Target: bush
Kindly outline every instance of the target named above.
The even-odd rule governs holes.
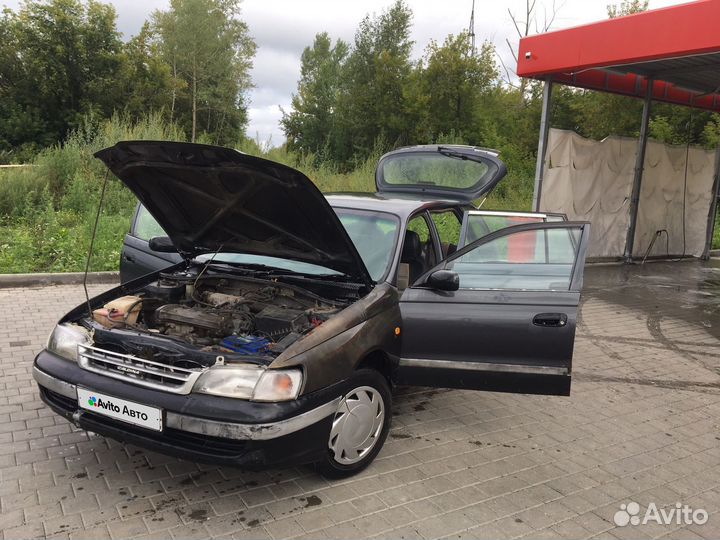
[[[139,122],[131,122],[118,114],[100,124],[87,123],[83,129],[73,132],[63,144],[46,149],[39,154],[30,167],[6,170],[0,178],[0,273],[81,271],[84,267],[100,194],[108,169],[92,155],[97,151],[121,140],[181,140],[180,132],[175,126],[165,123],[159,115],[151,115]],[[117,270],[123,235],[127,232],[136,200],[133,194],[116,180],[109,178],[91,266],[92,270]]]
[[[64,143],[47,149],[39,153],[30,167],[0,171],[0,273],[84,271],[85,263],[100,194],[107,169],[92,154],[121,140],[184,140],[178,127],[164,121],[160,115],[152,114],[138,122],[132,122],[118,114],[99,124],[88,123],[83,129],[73,132]],[[380,156],[382,144],[378,144],[372,155],[360,162],[350,172],[341,172],[335,165],[317,160],[316,156],[291,153],[283,147],[267,148],[257,140],[243,139],[236,146],[241,151],[285,164],[302,171],[324,192],[373,192],[375,188],[375,167]],[[136,203],[135,196],[117,180],[109,178],[91,264],[91,270],[117,270],[123,238],[127,232]],[[508,209],[530,209],[534,159],[515,151],[513,145],[503,145],[503,156],[511,172],[483,204],[483,208]],[[462,142],[461,136],[451,133],[445,142]]]

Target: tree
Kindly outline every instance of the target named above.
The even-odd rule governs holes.
[[[473,51],[467,32],[455,36],[449,34],[442,46],[432,40],[427,48],[421,79],[424,93],[427,97],[425,110],[427,131],[434,140],[439,134],[457,133],[477,133],[477,109],[482,97],[498,84],[499,73],[495,61],[495,49],[491,43],[485,41],[478,52]]]
[[[50,0],[46,2],[26,1],[17,13],[6,9],[0,21],[0,115],[4,144],[14,148],[34,144],[46,146],[64,138],[68,131],[78,127],[88,117],[108,117],[117,105],[119,94],[117,79],[123,60],[121,54],[122,43],[115,26],[115,12],[112,6],[89,0],[85,3],[75,0]]]
[[[636,98],[611,93],[588,90],[576,90],[570,95],[566,94],[566,98],[570,98],[569,108],[574,114],[574,124],[573,129],[583,136],[599,140],[611,135],[615,135],[635,137],[639,134],[640,122],[643,105],[642,100]],[[567,127],[558,125],[557,127]]]
[[[720,147],[720,114],[714,113],[712,117],[704,127],[703,129],[702,140],[703,144],[708,148],[716,148]]]
[[[341,163],[348,163],[356,156],[365,157],[373,151],[377,141],[385,140],[394,145],[407,139],[410,129],[403,90],[411,74],[410,54],[413,42],[410,38],[412,11],[402,0],[397,0],[389,9],[374,17],[366,16],[360,24],[356,33],[353,48],[344,66],[337,106],[337,120],[334,124],[330,142],[332,155]]]
[[[157,37],[153,32],[150,24],[146,22],[142,27],[139,33],[127,42],[123,48],[124,58],[124,67],[123,74],[119,79],[123,84],[123,99],[118,105],[134,118],[139,118],[153,111],[170,110],[172,105],[171,100],[175,82],[172,76],[170,65],[163,59]]]
[[[246,93],[251,87],[250,71],[256,46],[249,34],[247,25],[240,19],[239,0],[171,0],[169,11],[157,11],[153,17],[154,25],[160,37],[165,60],[171,67],[175,81],[172,87],[171,111],[174,117],[189,128],[192,142],[196,141],[202,131],[217,142],[235,142],[243,133],[247,122]]]
[[[343,40],[337,40],[334,46],[328,34],[324,32],[316,35],[312,46],[304,49],[301,59],[301,76],[298,82],[298,92],[292,96],[292,111],[288,113],[283,111],[281,122],[290,149],[317,154],[323,153],[328,143],[332,127],[343,63],[348,53],[348,46]]]
[[[621,4],[612,4],[607,6],[608,17],[612,19],[622,16],[644,12],[648,10],[649,4],[649,0],[622,0]]]
[[[45,123],[38,107],[27,99],[26,68],[18,54],[19,48],[17,26],[14,14],[6,8],[0,17],[0,163],[21,159],[27,154],[36,151],[39,143],[45,143]]]
[[[546,7],[542,5],[543,11],[543,17],[542,24],[539,19],[537,0],[526,0],[525,5],[525,12],[522,18],[514,13],[508,8],[508,13],[517,34],[518,41],[523,38],[529,36],[532,30],[536,34],[547,32],[553,24],[561,6],[556,5],[556,0],[552,0],[552,4],[549,13]],[[506,76],[506,83],[509,86],[517,86],[520,91],[520,95],[521,99],[525,99],[528,82],[526,78],[520,78],[518,86],[515,84],[509,70],[500,57]],[[516,66],[518,62],[517,46],[514,46],[507,37],[506,43]]]

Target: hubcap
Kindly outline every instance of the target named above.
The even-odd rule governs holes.
[[[338,463],[348,465],[353,464],[363,459],[374,447],[377,442],[383,427],[385,413],[383,400],[379,392],[371,387],[363,386],[353,390],[346,395],[339,405],[334,417],[329,440],[329,448],[334,454],[334,458]]]

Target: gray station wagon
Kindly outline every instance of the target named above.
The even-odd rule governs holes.
[[[74,309],[58,323],[32,369],[45,403],[81,428],[136,445],[185,458],[251,468],[314,462],[325,476],[340,477],[363,470],[381,450],[390,426],[393,384],[537,394],[569,395],[572,355],[589,224],[567,221],[564,216],[533,213],[482,211],[473,205],[499,182],[507,171],[495,152],[470,146],[416,146],[390,152],[379,160],[376,176],[377,193],[324,195],[298,170],[229,149],[191,143],[123,142],[95,154],[141,201],[121,254],[123,284]]]

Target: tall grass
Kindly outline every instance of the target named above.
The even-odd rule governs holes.
[[[37,156],[31,167],[6,170],[0,179],[0,273],[29,272],[78,271],[83,269],[100,192],[106,172],[104,165],[93,157],[94,153],[121,140],[157,139],[182,140],[181,132],[175,127],[164,122],[160,115],[151,114],[142,121],[132,122],[118,115],[100,124],[91,124],[70,134],[63,144],[46,149]],[[134,197],[119,181],[111,180],[108,184],[92,264],[94,270],[117,270],[123,235],[127,232],[130,218],[136,202]]]
[[[343,173],[336,167],[325,162],[317,164],[316,155],[302,155],[291,153],[281,147],[275,147],[265,150],[262,144],[258,141],[248,139],[239,143],[237,147],[240,151],[284,164],[297,169],[311,179],[320,190],[326,193],[331,192],[375,192],[375,166],[382,153],[379,149],[365,160],[359,163],[351,172]]]
[[[122,140],[184,140],[183,132],[156,113],[135,123],[118,114],[101,124],[91,124],[70,134],[65,142],[41,152],[29,168],[0,170],[0,273],[82,271],[84,267],[101,189],[107,170],[92,154]],[[381,152],[377,151],[349,172],[344,173],[329,164],[316,165],[315,156],[300,156],[279,148],[267,148],[259,142],[247,139],[236,144],[239,150],[297,168],[312,180],[324,192],[371,192],[375,190],[374,174],[376,164]],[[91,270],[117,270],[123,238],[128,231],[136,199],[119,181],[111,178],[108,184],[91,265]],[[510,174],[485,201],[483,208],[528,210],[532,196],[532,171],[526,171],[525,160],[522,155]]]
[[[0,273],[82,271],[84,267],[101,188],[108,169],[92,154],[121,140],[184,140],[182,132],[175,126],[164,121],[160,115],[151,115],[139,122],[132,122],[120,115],[116,115],[99,125],[89,124],[84,128],[70,134],[65,142],[40,153],[30,167],[0,171]],[[108,183],[91,263],[91,270],[117,270],[123,238],[128,231],[136,200],[133,194],[112,176]],[[351,173],[341,174],[329,165],[313,166],[314,156],[298,157],[279,148],[265,150],[257,141],[245,140],[237,145],[238,149],[298,168],[314,181],[322,191],[372,191],[374,187],[374,163],[377,156],[372,156]]]

